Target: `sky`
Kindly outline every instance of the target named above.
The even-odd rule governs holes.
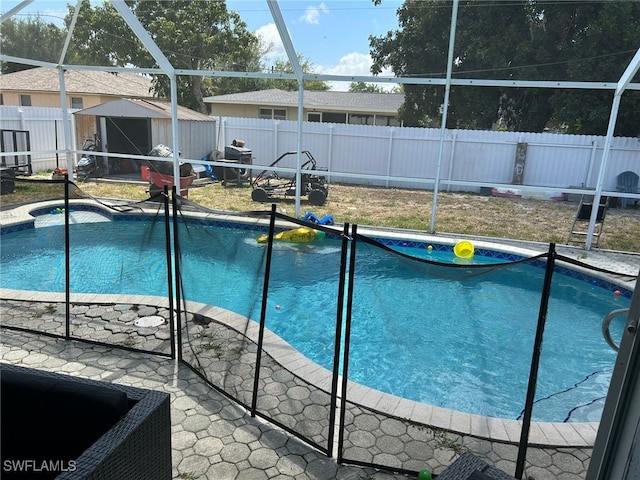
[[[380,6],[374,6],[371,0],[279,0],[278,5],[295,49],[312,64],[315,73],[338,75],[370,75],[369,35],[380,36],[390,30],[394,30],[398,27],[396,12],[403,0],[383,0]],[[272,63],[275,59],[286,59],[286,54],[266,0],[227,0],[227,8],[237,12],[250,30],[257,34],[266,45],[271,45],[271,49],[265,59],[266,64]],[[21,12],[38,12],[45,20],[54,22],[64,17],[68,10],[66,4],[75,1],[36,0]],[[0,0],[0,11],[4,12],[16,5],[18,1]],[[348,90],[349,82],[331,82],[332,90]],[[389,71],[382,74],[390,75]]]
[[[403,3],[398,0],[384,0],[380,6],[374,6],[371,0],[332,0],[316,1],[294,0],[282,0],[278,3],[295,49],[313,64],[315,73],[343,75],[370,75],[369,35],[379,36],[397,28],[396,10]],[[232,0],[227,2],[228,8],[237,11],[247,24],[248,28],[261,37],[267,44],[273,43],[272,57],[285,57],[285,52],[266,2],[258,0]],[[343,84],[344,89],[348,89],[348,84]]]

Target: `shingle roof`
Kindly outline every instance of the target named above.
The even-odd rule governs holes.
[[[326,91],[304,91],[304,108],[310,109],[317,108],[325,110],[352,110],[396,113],[404,100],[404,94],[378,93],[361,93]],[[298,92],[285,91],[277,89],[265,90],[206,97],[203,102],[212,104],[221,103],[252,104],[259,105],[296,107],[298,103]]]
[[[107,95],[122,97],[136,97],[151,98],[151,79],[140,75],[127,73],[119,73],[115,74],[101,71],[65,71],[65,88],[68,94],[84,94]],[[58,70],[54,68],[40,67],[7,74],[0,75],[0,89],[8,91],[10,90],[38,92],[60,92]]]
[[[148,118],[160,118],[171,119],[171,105],[169,102],[153,101],[142,99],[119,99],[91,107],[75,112],[76,115],[90,115],[120,117],[131,117],[140,116]],[[182,106],[177,105],[178,120],[206,121],[215,122],[213,118]]]

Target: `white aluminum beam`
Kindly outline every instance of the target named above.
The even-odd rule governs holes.
[[[501,87],[538,88],[567,89],[610,90],[615,90],[619,87],[617,82],[591,82],[557,81],[513,80],[469,79],[461,79],[451,78],[451,85],[462,86]],[[304,80],[341,81],[375,83],[407,84],[424,85],[445,85],[447,81],[446,78],[430,78],[396,77],[358,76],[330,75],[326,74],[303,74]],[[640,83],[629,83],[626,89],[640,90]]]
[[[67,170],[70,180],[73,180],[73,176],[74,162],[70,147],[72,143],[71,139],[72,137],[71,130],[68,120],[69,116],[66,98],[66,87],[64,75],[65,71],[60,65],[58,69],[60,92],[60,97],[61,107],[64,119],[62,123],[65,142],[65,151],[67,167]]]
[[[293,68],[296,79],[298,83],[298,92],[297,141],[296,170],[295,216],[300,217],[301,170],[302,154],[302,136],[304,93],[303,72],[298,59],[296,51],[289,34],[285,23],[278,5],[277,0],[267,0],[268,5],[289,60]]]
[[[638,71],[640,67],[640,48],[639,48],[630,63],[621,76],[616,90],[616,94],[621,94],[629,85],[631,80],[635,75]]]
[[[133,32],[143,44],[156,61],[165,74],[170,75],[174,74],[174,68],[164,54],[159,48],[145,29],[127,5],[124,0],[111,0],[111,2],[116,9]]]
[[[620,88],[618,82],[579,82],[512,80],[459,79],[451,78],[451,85],[462,86],[497,87],[543,88],[596,90],[610,90],[615,91]],[[356,76],[315,74],[303,74],[303,80],[312,80],[377,83],[428,85],[446,85],[446,79],[398,77]],[[296,73],[237,72],[236,71],[175,69],[176,75],[197,75],[208,77],[254,78],[297,80]],[[157,68],[147,68],[85,65],[65,64],[65,70],[120,72],[124,73],[163,74],[164,70]],[[0,60],[9,62],[56,68],[58,64],[0,54]],[[640,83],[627,83],[625,90],[640,90]]]
[[[156,74],[157,75],[165,73],[161,68],[148,68],[130,67],[108,66],[81,65],[71,64],[64,64],[66,70],[83,71],[96,71],[118,73],[120,73]]]
[[[297,54],[295,49],[278,5],[277,0],[267,0],[267,3],[277,28],[280,37],[288,57],[291,63],[298,82],[302,83],[303,77],[302,69],[298,60]]]
[[[35,0],[25,0],[20,3],[0,16],[0,24],[1,24],[30,4]]]
[[[112,0],[112,3],[128,25],[154,58],[160,67],[170,80],[171,120],[173,143],[172,147],[173,151],[173,160],[174,184],[179,194],[180,191],[179,145],[179,135],[177,105],[177,83],[175,69],[130,9],[123,0]]]
[[[79,14],[82,3],[82,0],[78,0],[75,7],[74,12],[71,23],[68,30],[67,35],[65,39],[65,43],[59,57],[59,63],[61,66],[64,62],[64,59],[68,50]]]
[[[441,122],[438,157],[433,195],[431,219],[430,220],[430,233],[435,233],[435,221],[437,209],[437,200],[438,196],[442,161],[446,131],[446,126],[452,74],[453,62],[453,57],[455,41],[455,35],[457,24],[457,20],[459,0],[453,0],[452,9],[452,16],[450,25],[450,29],[447,64],[446,82],[443,103]]]
[[[41,67],[57,68],[58,64],[57,63],[35,60],[31,59],[27,59],[20,57],[15,57],[8,55],[0,54],[0,60],[8,62],[16,63]]]
[[[602,195],[604,176],[608,166],[610,151],[622,95],[629,83],[640,67],[640,48],[623,73],[617,85],[612,104],[610,116],[598,177],[596,184],[596,190],[594,195],[593,204],[585,245],[586,251],[591,249],[600,200]]]

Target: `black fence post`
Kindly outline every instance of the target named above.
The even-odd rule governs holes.
[[[169,193],[168,186],[165,184],[163,193],[165,229],[165,243],[167,267],[167,281],[169,310],[169,320],[171,348],[171,358],[176,359],[176,336],[175,325],[173,317],[174,308],[173,297],[173,282],[171,240],[171,234],[169,208]]]
[[[176,187],[172,186],[172,202],[173,224],[174,241],[175,275],[175,293],[176,301],[175,306],[176,330],[177,344],[178,348],[177,357],[180,362],[182,359],[182,344],[181,311],[181,282],[180,259],[180,254],[178,228],[178,207],[177,202]],[[173,315],[173,311],[170,313]],[[173,318],[171,320],[173,323]]]
[[[272,204],[270,220],[269,233],[267,248],[267,255],[265,265],[265,273],[263,287],[258,343],[257,348],[256,366],[255,368],[251,407],[251,416],[255,418],[257,409],[257,401],[259,381],[260,376],[261,360],[265,326],[266,322],[266,313],[268,293],[272,255],[276,213],[276,205]]]
[[[344,300],[346,277],[346,273],[348,246],[348,241],[349,223],[345,223],[343,230],[339,280],[337,304],[336,319],[336,327],[333,366],[332,386],[331,391],[329,426],[331,426],[329,431],[328,444],[328,456],[332,458],[333,452],[334,429],[337,404],[339,368],[341,348],[341,338],[343,318]]]
[[[524,412],[523,421],[516,464],[516,468],[514,476],[518,479],[522,479],[526,457],[529,434],[536,389],[538,372],[547,313],[556,254],[555,249],[555,243],[550,243],[549,248],[544,280],[534,345]]]
[[[70,242],[69,209],[69,174],[64,174],[64,203],[65,207],[64,211],[65,217],[65,295],[65,339],[70,340]]]
[[[353,290],[355,274],[356,241],[357,235],[357,225],[352,225],[350,257],[349,262],[349,275],[347,295],[347,301],[343,358],[343,371],[339,428],[337,462],[342,464],[343,458],[343,454],[345,421],[347,397],[348,373],[349,356],[350,352],[351,322],[352,318]]]

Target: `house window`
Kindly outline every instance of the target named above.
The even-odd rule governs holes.
[[[321,122],[321,113],[317,112],[312,112],[314,113],[308,113],[308,115],[307,120],[310,122]]]
[[[23,106],[32,106],[31,101],[31,96],[29,95],[20,95],[20,105]]]
[[[71,97],[71,108],[76,109],[82,109],[83,107],[83,98],[81,97]]]
[[[349,124],[368,125],[373,125],[374,123],[374,116],[372,115],[356,114],[349,114]]]
[[[346,123],[346,113],[338,113],[324,112],[323,114],[322,121],[328,123]]]
[[[0,105],[4,105],[3,95],[4,94],[0,93]]]
[[[286,109],[280,109],[260,108],[259,113],[259,119],[267,119],[286,120]]]
[[[375,125],[382,126],[400,126],[400,122],[398,121],[396,117],[392,116],[378,115],[375,118]]]

